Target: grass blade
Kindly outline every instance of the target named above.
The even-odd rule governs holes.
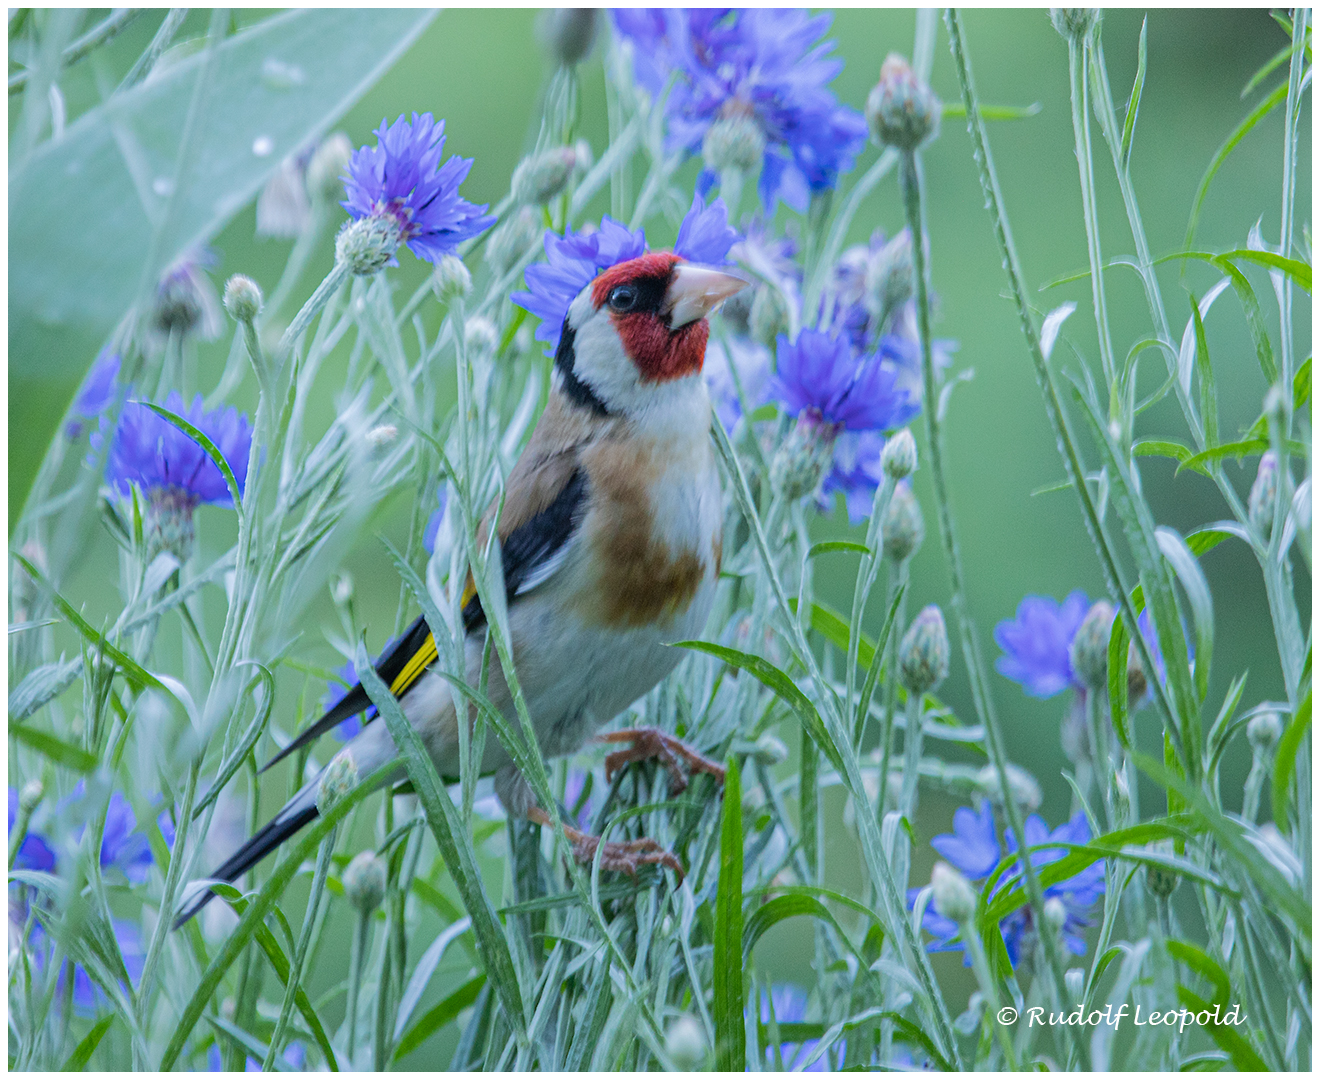
[[[716,1070],[728,1072],[743,1072],[746,1058],[744,1011],[742,882],[743,878],[743,835],[741,793],[737,758],[731,755],[728,761],[720,833],[720,869],[716,903],[714,946],[714,1008]]]
[[[1280,740],[1275,763],[1272,784],[1272,804],[1275,823],[1281,832],[1287,832],[1288,788],[1294,769],[1299,748],[1311,722],[1311,692],[1309,688]]]
[[[1126,171],[1128,167],[1132,147],[1134,131],[1145,81],[1147,62],[1147,20],[1144,16],[1138,46],[1138,63],[1133,87],[1128,104],[1123,128],[1120,155],[1121,167]]]

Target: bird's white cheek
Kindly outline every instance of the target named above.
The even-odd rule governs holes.
[[[641,403],[644,396],[639,372],[624,350],[622,342],[607,312],[599,311],[591,314],[576,332],[574,371],[612,411],[629,413]]]

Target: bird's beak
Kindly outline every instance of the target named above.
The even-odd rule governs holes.
[[[669,327],[674,330],[703,318],[719,304],[748,285],[748,281],[727,272],[680,262],[674,268],[672,278],[665,295],[663,308],[669,312]]]

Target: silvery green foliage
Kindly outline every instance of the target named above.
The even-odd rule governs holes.
[[[260,780],[255,768],[315,715],[321,673],[305,680],[301,705],[284,678],[308,671],[306,611],[327,591],[342,621],[342,652],[359,655],[352,580],[339,572],[355,549],[397,568],[402,590],[397,631],[419,609],[432,626],[446,671],[462,670],[461,588],[470,571],[491,617],[490,664],[508,656],[498,559],[476,532],[533,428],[551,370],[508,296],[542,252],[543,235],[528,205],[544,203],[552,229],[581,228],[598,193],[621,223],[670,236],[693,199],[674,179],[685,152],[665,140],[664,96],[653,98],[633,78],[634,51],[618,38],[558,44],[539,135],[517,188],[493,209],[502,224],[458,247],[411,298],[393,290],[380,224],[341,234],[340,263],[311,291],[296,292],[307,233],[265,308],[241,280],[227,292],[234,343],[207,405],[215,409],[250,368],[260,389],[235,538],[226,550],[152,542],[148,501],[104,485],[105,454],[71,454],[62,424],[12,537],[9,998],[10,1067],[21,1069],[382,1068],[403,1061],[457,1069],[1310,1067],[1310,643],[1294,601],[1293,548],[1309,566],[1309,360],[1300,361],[1292,308],[1309,303],[1309,249],[1299,251],[1286,187],[1282,244],[1271,248],[1259,232],[1211,263],[1223,277],[1176,336],[1142,230],[1127,165],[1141,82],[1123,124],[1108,86],[1100,31],[1068,30],[1101,382],[1086,364],[1046,364],[1069,310],[1052,313],[1038,332],[1019,275],[956,14],[946,18],[978,163],[1065,466],[1090,527],[1110,599],[1091,607],[1074,691],[1073,821],[1050,832],[1034,811],[1038,782],[1005,756],[976,628],[968,613],[938,426],[953,378],[944,378],[929,332],[931,282],[917,146],[938,127],[938,112],[795,221],[806,263],[787,274],[773,242],[750,231],[739,264],[758,283],[750,318],[790,338],[822,330],[861,200],[890,171],[900,172],[903,284],[872,312],[885,325],[911,324],[925,431],[919,456],[906,431],[875,457],[851,611],[836,613],[812,597],[817,560],[858,546],[812,545],[810,528],[823,467],[806,484],[772,481],[775,458],[796,430],[730,358],[730,384],[711,433],[724,475],[726,517],[722,584],[703,640],[619,725],[655,725],[736,768],[738,796],[723,798],[709,775],[678,795],[664,769],[632,765],[607,782],[600,753],[544,762],[536,743],[481,713],[461,756],[477,760],[487,739],[514,744],[539,799],[567,823],[612,840],[650,837],[681,857],[684,879],[649,868],[635,880],[576,866],[558,831],[505,820],[472,769],[435,801],[434,790],[372,792],[344,761],[321,780],[321,818],[178,933],[169,930],[185,887],[334,753],[332,739]],[[1185,419],[1186,444],[1136,442],[1136,366],[1108,339],[1091,152],[1109,147],[1126,206],[1157,353]],[[1206,700],[1215,611],[1197,558],[1217,543],[1243,543],[1257,556],[1274,623],[1286,701],[1244,702],[1245,675],[1222,702]],[[1249,436],[1236,444],[1217,431],[1211,350],[1202,320],[1229,285],[1247,312],[1271,390]],[[157,400],[203,378],[185,341],[147,346],[127,322],[112,344],[123,363],[90,414],[71,407],[69,422],[115,425],[130,386]],[[1139,486],[1138,456],[1164,452],[1217,486],[1226,518],[1184,537],[1161,523]],[[1241,1004],[1241,1026],[1136,1029],[1004,1025],[1000,1010],[1153,1012]],[[758,966],[757,940],[781,920],[802,914],[814,922],[806,998],[772,986]],[[914,877],[911,827],[922,789],[965,802],[933,882]],[[70,568],[92,543],[117,546],[121,606],[101,619],[61,590]],[[349,152],[337,136],[280,175],[308,174],[306,228],[327,235],[342,219],[330,207]],[[841,787],[845,828],[860,855],[860,891],[845,897],[823,888],[824,791]],[[953,572],[954,598],[910,621],[909,563],[928,527]],[[579,63],[605,65],[611,143],[588,154],[575,142]],[[966,1008],[945,995],[924,931],[966,957],[979,988]],[[918,15],[911,69],[903,65],[901,90],[931,106],[928,78],[937,36],[933,12]],[[29,31],[33,85],[50,88],[49,58],[71,48],[74,28],[54,16]],[[1308,80],[1309,28],[1300,20],[1285,67],[1290,140]],[[721,190],[736,224],[750,152],[723,128]],[[1253,755],[1241,814],[1224,809],[1217,768],[1227,752]],[[376,511],[405,492],[415,502],[402,550],[373,535]],[[950,669],[973,684],[976,717],[958,717],[931,693]],[[1248,502],[1224,476],[1227,456],[1269,452]],[[337,348],[351,357],[331,415],[315,416],[324,365]],[[756,349],[734,318],[712,319],[712,351]],[[265,320],[288,299],[304,301],[281,339]],[[1139,584],[1156,646],[1137,628]],[[884,616],[878,640],[862,633],[863,613]],[[443,317],[433,339],[419,315],[430,304]],[[446,511],[427,549],[439,482]],[[1087,908],[1074,885],[1086,878],[1099,904]],[[455,679],[456,702],[481,694]]]

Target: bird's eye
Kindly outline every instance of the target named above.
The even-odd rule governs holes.
[[[632,310],[638,301],[638,290],[632,285],[625,284],[617,286],[609,292],[608,303],[611,309],[616,312],[626,312]]]

